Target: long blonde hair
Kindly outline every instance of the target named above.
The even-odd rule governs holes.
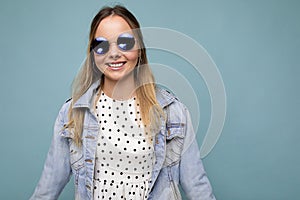
[[[148,127],[148,131],[155,132],[159,130],[161,119],[164,115],[162,110],[157,101],[155,91],[155,83],[153,75],[149,66],[142,35],[139,23],[132,13],[122,6],[117,5],[113,7],[104,7],[98,12],[91,23],[87,53],[87,57],[83,65],[78,74],[75,78],[72,85],[72,99],[71,106],[68,113],[69,121],[65,128],[70,129],[74,136],[74,141],[79,147],[82,142],[82,135],[84,119],[86,108],[73,108],[74,103],[89,89],[92,84],[101,78],[101,82],[100,85],[102,85],[104,80],[103,75],[94,63],[93,53],[91,53],[91,44],[94,39],[97,27],[104,18],[113,15],[117,15],[121,17],[129,24],[135,35],[139,45],[139,56],[137,66],[135,67],[134,74],[136,89],[135,93],[140,106],[142,122]]]

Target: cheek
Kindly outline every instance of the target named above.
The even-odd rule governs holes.
[[[128,52],[126,55],[126,57],[128,61],[134,63],[135,65],[138,59],[138,51],[134,51],[132,52]]]
[[[105,56],[102,56],[94,55],[94,59],[95,63],[99,70],[100,69],[102,71],[101,69],[105,68],[104,64],[105,62],[104,63],[105,59]]]

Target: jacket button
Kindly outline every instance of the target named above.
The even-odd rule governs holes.
[[[86,159],[85,162],[93,163],[92,162],[92,160],[90,159]]]
[[[168,136],[170,136],[170,130],[168,128]]]

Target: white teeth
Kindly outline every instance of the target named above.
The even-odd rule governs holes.
[[[109,66],[112,67],[120,67],[125,63],[118,63],[114,64],[110,63]]]

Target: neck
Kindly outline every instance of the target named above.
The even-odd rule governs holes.
[[[126,100],[132,98],[135,94],[135,88],[136,90],[133,73],[129,75],[128,75],[120,80],[112,80],[104,76],[104,82],[102,88],[103,92],[108,96],[114,99],[119,100]]]

